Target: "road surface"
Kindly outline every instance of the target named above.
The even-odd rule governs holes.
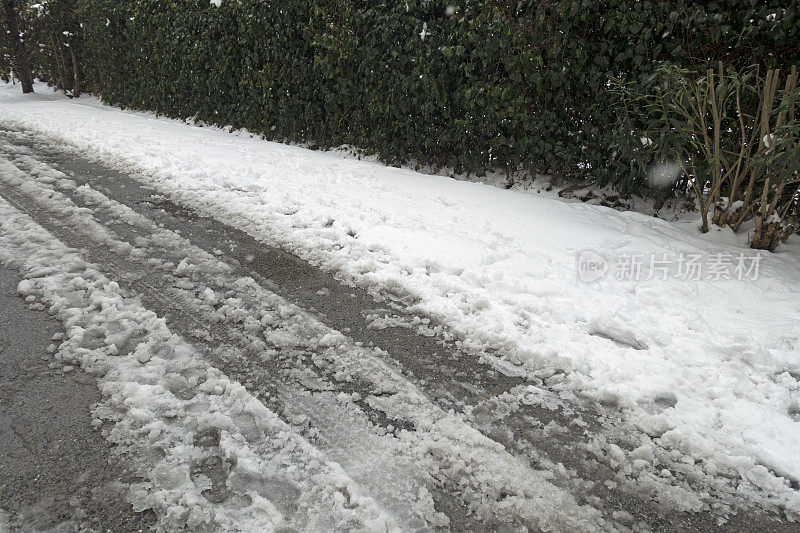
[[[13,528],[40,530],[49,528],[130,531],[160,527],[170,530],[276,530],[629,531],[799,531],[768,500],[739,497],[735,481],[697,475],[676,450],[662,449],[655,457],[643,450],[636,476],[615,449],[636,450],[644,431],[625,424],[616,407],[564,395],[488,362],[495,354],[470,352],[429,318],[405,314],[406,303],[388,288],[374,294],[339,282],[336,277],[283,251],[258,242],[240,230],[201,216],[140,183],[135,176],[61,149],[23,131],[0,130],[0,244],[3,253],[0,391],[0,508]]]

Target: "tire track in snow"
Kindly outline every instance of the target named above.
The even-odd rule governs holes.
[[[103,433],[145,481],[129,486],[129,497],[138,509],[154,507],[164,528],[227,531],[271,529],[294,527],[317,529],[362,528],[377,530],[397,529],[390,515],[361,491],[357,484],[238,384],[202,360],[190,345],[168,330],[163,320],[123,293],[116,284],[10,204],[0,198],[0,260],[20,270],[26,279],[18,287],[22,294],[40,299],[67,325],[68,335],[56,355],[63,364],[77,364],[97,375],[105,402],[95,411],[95,422],[110,421]],[[222,502],[215,498],[222,474],[230,480],[224,489],[232,494]],[[293,508],[281,502],[284,492],[296,496]]]
[[[413,452],[413,457],[452,488],[457,488],[485,526],[492,515],[513,524],[556,529],[590,528],[600,514],[586,506],[578,506],[570,495],[548,483],[548,474],[532,470],[513,458],[498,445],[462,422],[459,417],[449,415],[433,405],[402,377],[367,350],[353,345],[347,338],[304,315],[295,308],[290,315],[301,319],[302,327],[317,330],[316,344],[309,344],[318,367],[327,367],[343,381],[360,381],[369,385],[361,409],[368,405],[395,420],[405,421],[415,427],[414,431],[400,431],[397,438]],[[97,224],[88,209],[77,207],[57,191],[41,183],[32,183],[23,175],[16,180],[6,178],[5,183],[22,191],[25,196],[14,199],[64,240],[75,240],[84,253],[92,248],[89,240],[100,238],[99,246],[106,249],[106,255],[117,255],[125,261],[111,261],[114,270],[124,273],[124,265],[152,257],[139,248],[116,240],[109,230]],[[252,282],[253,302],[263,302],[276,297]],[[198,272],[213,272],[212,276],[225,276],[225,264],[215,269],[200,261]],[[182,241],[183,250],[208,262],[215,261]],[[89,188],[81,187],[74,194],[85,194],[97,201],[104,201]],[[222,313],[243,312],[245,318],[252,310],[227,308]],[[135,213],[117,204],[116,208],[129,217],[136,217]],[[221,285],[235,286],[237,279],[223,279]],[[160,236],[169,241],[171,232],[162,231]],[[65,218],[69,220],[72,230],[62,227]],[[161,265],[181,269],[167,261]],[[127,275],[135,283],[136,271]],[[193,270],[188,261],[182,269]],[[61,183],[68,190],[74,188],[68,183]],[[146,227],[147,221],[142,218],[137,221]],[[202,294],[207,297],[210,286]],[[274,307],[285,305],[278,301]],[[17,192],[5,193],[13,197]],[[53,224],[53,216],[60,220]],[[39,182],[49,180],[40,177]],[[192,301],[187,298],[181,304]]]
[[[280,408],[281,388],[299,381],[312,381],[317,379],[310,370],[301,374],[295,367],[302,367],[304,351],[295,349],[307,335],[303,323],[291,325],[297,311],[281,304],[274,307],[281,324],[274,324],[273,349],[254,335],[241,334],[240,325],[255,331],[266,329],[252,321],[242,324],[243,318],[251,318],[244,309],[229,305],[214,314],[203,299],[190,294],[199,277],[210,276],[199,283],[205,288],[226,286],[234,288],[231,293],[252,288],[252,282],[223,277],[228,269],[224,264],[179,239],[177,252],[184,258],[186,253],[202,258],[199,262],[187,261],[177,276],[169,274],[176,270],[176,264],[150,256],[144,251],[116,238],[114,234],[94,221],[87,209],[77,208],[62,196],[60,204],[53,199],[60,193],[25,182],[20,185],[28,190],[27,197],[7,191],[3,194],[31,213],[67,242],[79,248],[81,252],[109,272],[124,286],[129,286],[150,307],[166,318],[171,327],[187,338],[195,338],[195,344],[205,357],[269,399],[272,407]],[[414,518],[418,510],[408,506],[419,505],[422,510],[432,514],[428,493],[417,490],[402,502],[401,516],[408,525],[423,527],[426,521],[415,524]],[[362,476],[369,483],[382,482],[386,485],[374,485],[373,489],[391,488],[390,479],[372,479]],[[152,248],[159,248],[157,241],[172,241],[166,231],[151,240]],[[365,434],[365,428],[351,425],[350,432],[353,438]],[[414,467],[411,463],[403,465],[407,480],[411,480]],[[391,443],[383,442],[373,450],[391,450]],[[261,304],[262,311],[270,311],[269,306]],[[269,295],[259,293],[258,298],[268,299]],[[391,471],[387,465],[384,458],[383,469]],[[70,223],[65,227],[61,225],[65,219]],[[346,404],[339,409],[345,412]],[[378,461],[366,461],[367,465]]]

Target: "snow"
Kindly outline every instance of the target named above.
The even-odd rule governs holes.
[[[349,529],[359,524],[367,531],[395,530],[398,515],[411,530],[447,525],[448,517],[434,509],[429,487],[443,478],[457,485],[473,511],[483,517],[500,516],[559,529],[594,530],[601,514],[591,507],[578,505],[570,494],[549,483],[549,472],[532,470],[452,413],[444,413],[382,359],[377,350],[362,347],[247,278],[232,278],[231,267],[87,185],[76,187],[63,174],[25,155],[24,150],[11,161],[0,159],[0,179],[13,196],[20,193],[50,216],[71,220],[76,238],[86,238],[135,266],[141,260],[184,281],[185,291],[161,288],[172,302],[212,323],[244,323],[259,358],[238,357],[252,365],[244,377],[258,379],[258,370],[274,355],[300,350],[316,354],[318,367],[329,366],[338,374],[372,385],[369,391],[392,391],[392,395],[364,399],[399,420],[408,420],[416,429],[395,435],[377,431],[356,404],[361,395],[327,392],[329,385],[300,365],[291,367],[305,382],[316,382],[306,390],[296,390],[284,382],[282,394],[288,410],[283,416],[297,427],[314,419],[314,448],[237,382],[206,362],[182,338],[167,329],[163,320],[144,308],[79,255],[92,252],[69,249],[25,215],[0,199],[0,261],[20,269],[26,278],[17,289],[30,302],[42,301],[66,323],[67,339],[58,345],[57,364],[77,365],[99,376],[105,404],[97,409],[96,426],[111,425],[105,435],[127,451],[145,481],[130,487],[130,498],[138,508],[154,507],[165,529],[212,524],[215,530],[270,530],[285,525],[311,530]],[[197,473],[197,466],[223,463],[229,471],[224,489],[233,495],[219,503],[206,498],[207,491],[220,490],[210,473]],[[135,227],[142,248],[133,247],[97,221],[101,212],[112,215],[112,221]],[[281,512],[282,500],[295,493],[299,504]],[[224,300],[207,283],[209,279],[227,296]],[[512,502],[497,502],[501,492],[514,497]],[[77,207],[72,197],[95,209]],[[218,440],[212,447],[203,442]]]
[[[600,256],[678,257],[692,254],[707,257],[748,253],[742,238],[725,229],[700,235],[697,222],[671,223],[634,212],[619,212],[599,206],[561,202],[556,198],[454,180],[264,141],[243,132],[232,132],[106,107],[91,97],[70,101],[37,84],[37,94],[23,97],[13,86],[0,87],[0,124],[30,129],[57,140],[66,147],[141,172],[141,179],[172,199],[244,230],[263,242],[285,248],[350,282],[379,291],[386,287],[409,310],[444,326],[468,352],[493,351],[497,367],[541,378],[554,389],[618,406],[629,420],[652,438],[652,444],[676,451],[690,460],[691,467],[711,476],[731,472],[774,495],[794,513],[800,512],[800,501],[786,480],[800,481],[800,380],[800,251],[795,238],[777,252],[761,258],[757,280],[659,279],[619,281],[610,273],[588,283],[579,281],[575,258],[586,250]],[[637,450],[634,460],[648,461],[648,449]],[[655,177],[666,179],[670,171],[659,170]]]
[[[111,281],[23,214],[0,199],[0,260],[21,270],[25,278],[18,286],[20,294],[42,300],[65,324],[68,334],[58,347],[57,360],[68,367],[77,364],[98,377],[104,402],[95,409],[93,425],[113,424],[105,436],[117,445],[117,453],[130,454],[144,481],[129,487],[130,498],[136,509],[155,508],[164,528],[201,528],[211,523],[218,531],[271,530],[287,526],[315,529],[335,528],[348,523],[357,523],[370,530],[396,530],[395,522],[336,465],[323,456],[240,385],[200,359],[191,346],[168,330],[163,320],[124,294],[116,282]],[[216,505],[202,494],[212,486],[205,473],[197,473],[197,465],[215,461],[224,461],[230,470],[227,486],[236,496]],[[293,517],[281,512],[273,502],[288,490],[297,494],[299,510]],[[212,446],[201,443],[204,436],[216,435],[219,442]],[[349,502],[335,496],[342,489],[353,495]]]
[[[419,32],[420,38],[423,42],[427,36],[431,34],[427,27],[427,23],[425,21],[423,24],[422,30]]]
[[[681,176],[681,169],[679,165],[673,162],[655,164],[648,172],[647,177],[649,184],[655,187],[667,187],[672,185]]]

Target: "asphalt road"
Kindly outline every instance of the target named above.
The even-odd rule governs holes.
[[[614,407],[574,399],[564,402],[557,393],[509,372],[503,373],[478,354],[463,351],[455,340],[422,317],[409,316],[389,289],[376,294],[342,284],[333,276],[287,253],[257,242],[243,232],[173,203],[164,193],[144,187],[134,175],[69,152],[24,132],[0,130],[0,156],[34,181],[44,167],[63,173],[78,186],[59,191],[67,198],[59,206],[8,177],[0,185],[0,197],[70,247],[165,320],[171,330],[189,341],[210,364],[239,382],[361,484],[383,505],[408,518],[411,530],[432,528],[413,514],[402,493],[385,486],[387,480],[403,485],[416,456],[393,463],[363,443],[374,437],[399,438],[427,431],[424,425],[370,400],[391,395],[366,377],[345,375],[324,357],[318,342],[320,327],[344,334],[354,346],[369,348],[403,380],[421,392],[433,408],[460,415],[466,427],[497,447],[497,464],[513,464],[536,473],[580,504],[598,511],[600,529],[670,531],[800,531],[795,523],[746,499],[737,498],[734,482],[684,475],[676,460],[674,479],[662,485],[642,485],[596,452],[596,442],[614,442],[628,449],[636,446],[637,431],[627,425]],[[136,457],[118,454],[92,425],[92,408],[101,399],[94,377],[79,369],[56,365],[48,347],[64,328],[58,321],[14,295],[20,274],[4,267],[0,275],[0,508],[11,515],[12,525],[23,530],[77,529],[131,531],[153,528],[161,517],[159,509],[134,512],[127,500],[126,486],[136,481]],[[427,486],[436,511],[448,517],[438,528],[462,531],[542,529],[542,519],[516,511],[512,501],[539,496],[512,493],[513,489],[492,480],[495,470],[480,463],[454,474],[439,463]],[[283,301],[303,310],[286,319],[292,342],[270,341],[249,319]],[[222,504],[235,497],[235,489],[216,459],[202,463],[211,488],[202,493],[209,502]],[[203,287],[224,288],[226,297],[241,301],[241,314],[234,317],[203,301]],[[686,512],[677,500],[662,497],[670,488],[677,494],[698,495],[711,504],[699,512]],[[352,399],[353,414],[329,412],[323,399],[342,392]],[[181,280],[152,264],[178,265],[205,255]],[[294,511],[293,494],[288,488],[276,506],[289,516]],[[120,242],[138,252],[123,258],[114,248]],[[542,401],[526,403],[515,400],[533,390]],[[264,349],[281,353],[281,357],[261,358]],[[254,283],[245,287],[238,281],[245,278]],[[567,531],[566,522],[552,527]],[[279,500],[280,490],[269,492]],[[479,463],[485,455],[470,460]]]
[[[42,310],[32,309],[17,294],[19,273],[0,267],[0,474],[0,507],[12,516],[20,530],[43,531],[72,531],[85,528],[106,531],[147,531],[156,523],[153,512],[136,513],[125,500],[121,484],[130,482],[130,474],[112,460],[111,447],[91,425],[91,406],[100,399],[95,380],[78,369],[68,369],[53,364],[51,345],[63,336],[62,325]]]

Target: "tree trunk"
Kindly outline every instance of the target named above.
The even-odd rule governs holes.
[[[56,67],[58,75],[61,90],[66,94],[66,83],[64,77],[62,66],[60,58],[60,54],[55,40],[48,26],[48,32],[49,34],[51,47],[53,52],[53,56],[56,63]]]
[[[20,20],[17,4],[15,0],[2,0],[3,13],[6,25],[8,42],[12,57],[12,66],[14,74],[21,82],[23,93],[33,93],[33,88],[32,77],[27,54],[21,35]]]
[[[77,56],[74,49],[74,43],[72,40],[69,44],[69,48],[73,67],[73,97],[78,98],[81,93],[81,81],[79,67],[78,63]]]

